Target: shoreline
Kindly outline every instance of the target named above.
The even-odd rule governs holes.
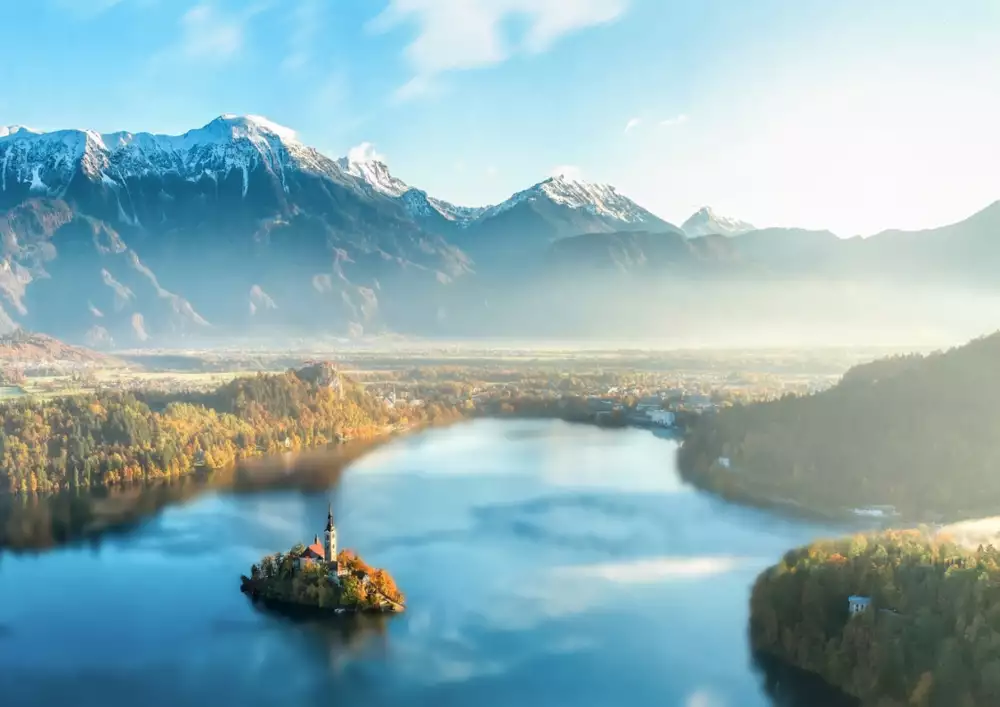
[[[445,427],[465,422],[467,417],[441,423],[416,425],[372,438],[339,444],[324,449],[322,445],[299,451],[252,458],[217,470],[197,470],[189,473],[105,486],[101,485],[26,494],[0,493],[0,552],[35,553],[86,542],[99,541],[106,536],[127,531],[171,506],[187,502],[209,491],[251,494],[279,488],[297,488],[307,491],[330,487],[338,482],[340,476],[349,465],[369,452],[396,439],[439,427]]]
[[[268,610],[294,618],[328,618],[348,616],[375,616],[400,614],[405,612],[405,606],[390,609],[369,607],[347,606],[324,607],[292,601],[264,594],[258,586],[260,580],[254,580],[241,574],[241,582],[240,591],[247,596],[251,602]]]
[[[893,514],[873,515],[858,513],[858,509],[877,508],[883,504],[861,503],[853,507],[839,506],[835,508],[823,507],[789,498],[781,498],[748,488],[746,477],[730,474],[728,478],[734,482],[729,489],[713,481],[721,472],[706,468],[696,468],[684,460],[684,440],[680,439],[678,450],[677,469],[682,479],[696,488],[731,503],[775,512],[786,516],[853,526],[860,530],[882,530],[916,528],[922,526],[944,526],[957,523],[974,521],[1000,515],[998,509],[967,510],[949,515],[935,514],[931,517],[920,517],[901,512]]]
[[[109,484],[101,483],[24,492],[0,489],[0,503],[5,499],[21,499],[36,500],[56,497],[73,493],[91,494],[95,496],[102,494],[126,493],[136,490],[150,489],[187,480],[208,481],[214,476],[230,474],[234,476],[234,485],[253,480],[245,475],[240,478],[240,472],[249,466],[287,458],[286,454],[298,458],[303,456],[320,455],[331,452],[351,460],[358,458],[369,448],[383,444],[396,437],[401,437],[438,427],[445,427],[468,420],[467,416],[444,422],[412,424],[402,428],[392,426],[377,434],[343,441],[327,441],[293,450],[262,450],[252,452],[232,462],[216,468],[193,464],[176,473],[165,473],[151,478],[116,482]]]

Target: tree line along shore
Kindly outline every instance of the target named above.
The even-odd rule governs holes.
[[[831,516],[870,506],[892,506],[903,518],[923,522],[937,522],[994,515],[1000,510],[1000,421],[1000,332],[942,353],[891,357],[851,368],[833,388],[810,395],[789,395],[777,400],[729,407],[690,421],[679,455],[680,472],[691,482],[735,500],[779,502]]]
[[[78,488],[102,487],[181,476],[197,470],[221,468],[250,457],[320,446],[350,439],[371,439],[396,426],[437,422],[459,416],[458,410],[437,404],[402,411],[387,407],[381,399],[322,363],[291,371],[238,378],[208,393],[165,394],[154,391],[134,393],[102,392],[51,399],[26,398],[2,403],[3,425],[0,429],[0,491],[15,493],[45,493]]]

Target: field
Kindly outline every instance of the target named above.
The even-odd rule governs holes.
[[[252,371],[181,372],[173,371],[124,371],[120,369],[94,369],[83,376],[75,374],[27,377],[20,386],[0,386],[0,400],[10,400],[25,396],[47,398],[81,394],[100,388],[121,390],[158,389],[173,391],[197,391],[213,389],[239,376],[254,375]]]
[[[344,348],[324,351],[224,350],[133,351],[116,353],[113,366],[91,361],[49,362],[34,369],[24,367],[22,375],[0,386],[0,401],[26,396],[45,398],[79,394],[99,389],[127,390],[154,389],[175,393],[208,391],[237,377],[296,368],[312,360],[330,360],[344,374],[375,391],[417,397],[422,389],[451,382],[473,389],[531,386],[539,381],[582,377],[590,383],[574,387],[575,392],[602,393],[613,387],[663,388],[691,394],[710,394],[724,390],[728,400],[752,400],[821,390],[835,383],[847,368],[861,361],[874,359],[895,351],[866,349],[766,350],[702,350],[578,349],[429,344],[389,349]]]

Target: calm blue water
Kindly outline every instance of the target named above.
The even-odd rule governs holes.
[[[723,503],[682,484],[674,468],[675,443],[638,430],[606,430],[546,421],[481,421],[400,440],[373,452],[349,468],[339,487],[324,495],[285,491],[254,495],[210,494],[164,511],[127,536],[31,556],[0,558],[0,705],[325,705],[337,703],[376,705],[645,705],[703,707],[771,705],[748,653],[746,635],[749,589],[757,573],[788,549],[833,530]],[[389,568],[408,597],[409,612],[384,624],[359,627],[298,624],[257,612],[238,591],[238,579],[259,556],[320,534],[332,498],[342,547],[356,548],[370,564]]]

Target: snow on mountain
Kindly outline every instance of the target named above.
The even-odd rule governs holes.
[[[713,235],[734,236],[755,230],[753,225],[743,221],[719,215],[707,206],[700,209],[685,221],[681,227],[685,234],[691,237]]]
[[[6,137],[21,132],[37,134],[39,131],[24,126],[18,125],[4,126],[0,125],[0,137]]]
[[[459,206],[443,200],[432,197],[427,197],[427,200],[435,210],[447,219],[455,222],[463,226],[467,226],[477,220],[489,207],[477,207]]]
[[[49,193],[57,195],[66,189],[78,168],[87,176],[115,185],[123,185],[126,178],[171,172],[194,182],[206,176],[217,180],[235,170],[243,171],[245,196],[249,172],[261,165],[283,178],[285,169],[294,168],[333,176],[340,172],[333,161],[298,141],[293,131],[259,116],[238,116],[225,113],[203,127],[178,135],[119,132],[101,134],[88,130],[62,130],[45,133],[19,128],[0,129],[0,191],[4,191],[16,184],[29,184],[33,190],[43,183]]]
[[[367,158],[363,155],[356,155],[354,149],[348,156],[339,158],[336,163],[344,172],[358,178],[378,192],[396,198],[400,197],[411,189],[406,183],[393,176],[384,162],[375,158]]]
[[[463,226],[470,224],[483,212],[484,208],[457,206],[446,201],[429,196],[425,191],[414,188],[391,174],[387,165],[371,144],[366,142],[352,149],[347,156],[339,158],[335,163],[343,172],[359,179],[379,193],[402,200],[411,215],[423,217],[432,216],[434,212],[448,220]]]
[[[659,219],[608,185],[590,183],[565,176],[552,177],[514,195],[496,206],[462,207],[428,195],[392,175],[383,158],[366,142],[336,161],[301,142],[294,131],[260,116],[224,114],[202,127],[177,135],[121,132],[99,133],[89,130],[34,131],[20,126],[0,127],[0,198],[17,199],[30,193],[63,197],[78,172],[124,194],[134,179],[172,174],[194,183],[207,178],[219,183],[235,172],[243,182],[243,197],[247,195],[252,173],[260,167],[275,177],[287,192],[286,170],[300,170],[324,176],[339,183],[401,201],[406,210],[415,217],[445,220],[466,228],[504,212],[523,202],[541,199],[555,205],[584,212],[606,221],[632,225],[659,224]]]
[[[489,218],[512,208],[523,202],[544,198],[556,204],[573,209],[582,209],[596,216],[604,217],[630,224],[660,221],[655,216],[615,190],[613,186],[587,182],[562,176],[556,176],[547,179],[525,190],[515,194],[500,204],[485,209],[481,218]]]

